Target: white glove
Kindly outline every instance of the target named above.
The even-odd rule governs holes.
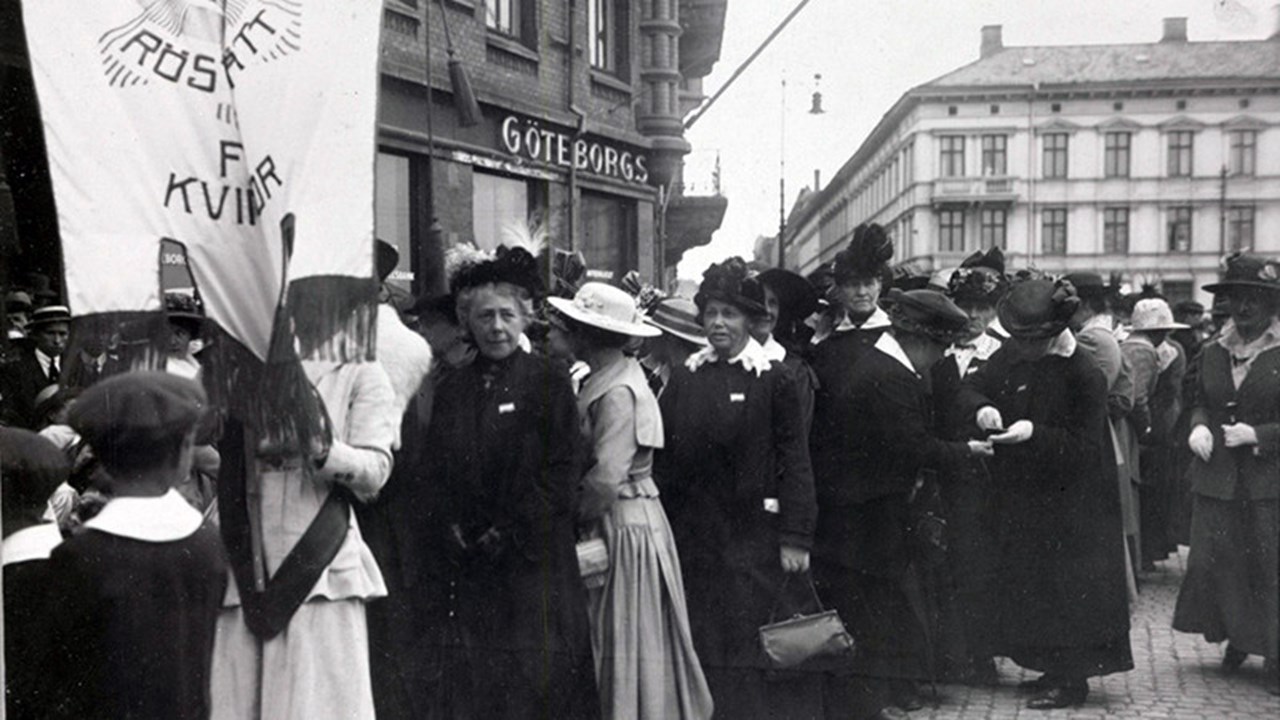
[[[1188,445],[1192,452],[1201,460],[1205,462],[1209,462],[1213,449],[1214,440],[1211,432],[1205,425],[1201,424],[1194,427],[1191,432],[1188,439]]]
[[[977,457],[991,457],[995,455],[991,441],[968,440],[969,455]]]
[[[976,418],[976,422],[979,428],[985,431],[996,430],[1004,430],[1004,424],[1000,412],[996,407],[988,405],[982,407],[977,411]]]
[[[1243,423],[1236,423],[1232,425],[1223,425],[1224,441],[1224,445],[1229,448],[1257,445],[1258,441],[1255,429],[1250,425]]]
[[[1034,428],[1033,423],[1029,420],[1019,420],[1009,426],[1007,430],[1000,434],[990,436],[988,440],[995,444],[1017,444],[1025,442],[1032,437]]]

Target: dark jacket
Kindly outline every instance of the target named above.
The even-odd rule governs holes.
[[[40,391],[52,383],[42,369],[36,356],[34,346],[28,345],[11,360],[0,367],[0,423],[36,431],[37,418],[34,417],[35,399]]]
[[[1114,646],[1116,655],[1105,664],[1108,672],[1132,666],[1127,637],[1129,626],[1119,494],[1114,458],[1106,445],[1107,390],[1104,375],[1088,354],[1078,348],[1068,357],[1049,355],[1032,362],[1018,361],[1006,344],[960,388],[960,401],[968,418],[974,418],[979,408],[990,403],[1000,410],[1006,427],[1025,418],[1033,423],[1033,436],[1023,444],[999,446],[990,463],[994,489],[992,512],[999,522],[1001,591],[998,598],[1003,644],[1017,651]]]
[[[567,376],[544,359],[519,351],[497,363],[479,357],[471,365],[448,373],[437,388],[425,444],[423,513],[420,521],[426,545],[421,551],[425,575],[418,587],[424,602],[424,626],[430,629],[422,655],[429,667],[426,676],[439,681],[425,693],[433,699],[427,717],[543,718],[595,718],[601,714],[592,661],[585,594],[576,559],[573,512],[579,472],[579,429],[575,399]],[[492,529],[492,541],[480,541]]]
[[[1193,492],[1203,496],[1220,499],[1248,498],[1253,499],[1275,499],[1280,496],[1280,347],[1261,352],[1255,359],[1239,389],[1235,388],[1231,374],[1232,361],[1226,348],[1214,342],[1205,345],[1199,358],[1197,374],[1199,380],[1194,390],[1190,427],[1206,425],[1214,435],[1213,452],[1208,463],[1194,458],[1188,471]],[[1235,421],[1253,425],[1259,442],[1255,447],[1226,448],[1221,425],[1229,424],[1233,414]]]
[[[854,485],[853,474],[855,460],[852,451],[855,442],[853,418],[857,416],[857,409],[851,405],[852,387],[856,377],[854,369],[859,360],[870,351],[886,328],[878,328],[870,330],[856,329],[838,332],[830,336],[815,348],[812,366],[818,382],[810,444],[813,461],[818,506],[824,508],[856,501],[847,493]]]

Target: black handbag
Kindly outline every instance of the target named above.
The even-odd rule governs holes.
[[[818,609],[816,614],[797,614],[791,618],[780,622],[774,622],[778,602],[771,611],[768,624],[760,627],[758,631],[761,648],[773,667],[780,669],[791,668],[815,657],[851,654],[854,650],[854,641],[834,609],[828,610],[824,608],[811,578],[806,578]],[[785,580],[780,595],[787,584]]]

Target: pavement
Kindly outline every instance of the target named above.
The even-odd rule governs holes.
[[[1132,617],[1131,642],[1135,665],[1133,671],[1090,680],[1091,692],[1084,706],[1047,712],[1025,709],[1027,695],[1016,687],[1020,681],[1038,675],[1023,670],[1005,658],[997,661],[1001,677],[999,687],[939,686],[940,701],[936,709],[929,707],[910,714],[913,720],[1078,720],[1101,718],[1169,718],[1179,720],[1280,719],[1280,698],[1269,693],[1260,658],[1251,656],[1236,676],[1226,676],[1221,670],[1222,645],[1206,643],[1202,637],[1172,631],[1171,620],[1179,586],[1184,572],[1187,550],[1183,547],[1179,555],[1157,565],[1157,570],[1141,575],[1140,597]]]

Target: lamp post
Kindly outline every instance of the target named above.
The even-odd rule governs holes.
[[[780,163],[779,188],[779,225],[777,242],[778,248],[777,267],[785,269],[786,262],[785,255],[786,207],[785,177],[786,137],[786,79],[784,71],[781,83]],[[814,77],[815,89],[812,95],[811,104],[808,114],[813,115],[825,114],[822,104],[822,95],[818,88],[822,75],[815,72]],[[814,192],[818,190],[815,183]]]

